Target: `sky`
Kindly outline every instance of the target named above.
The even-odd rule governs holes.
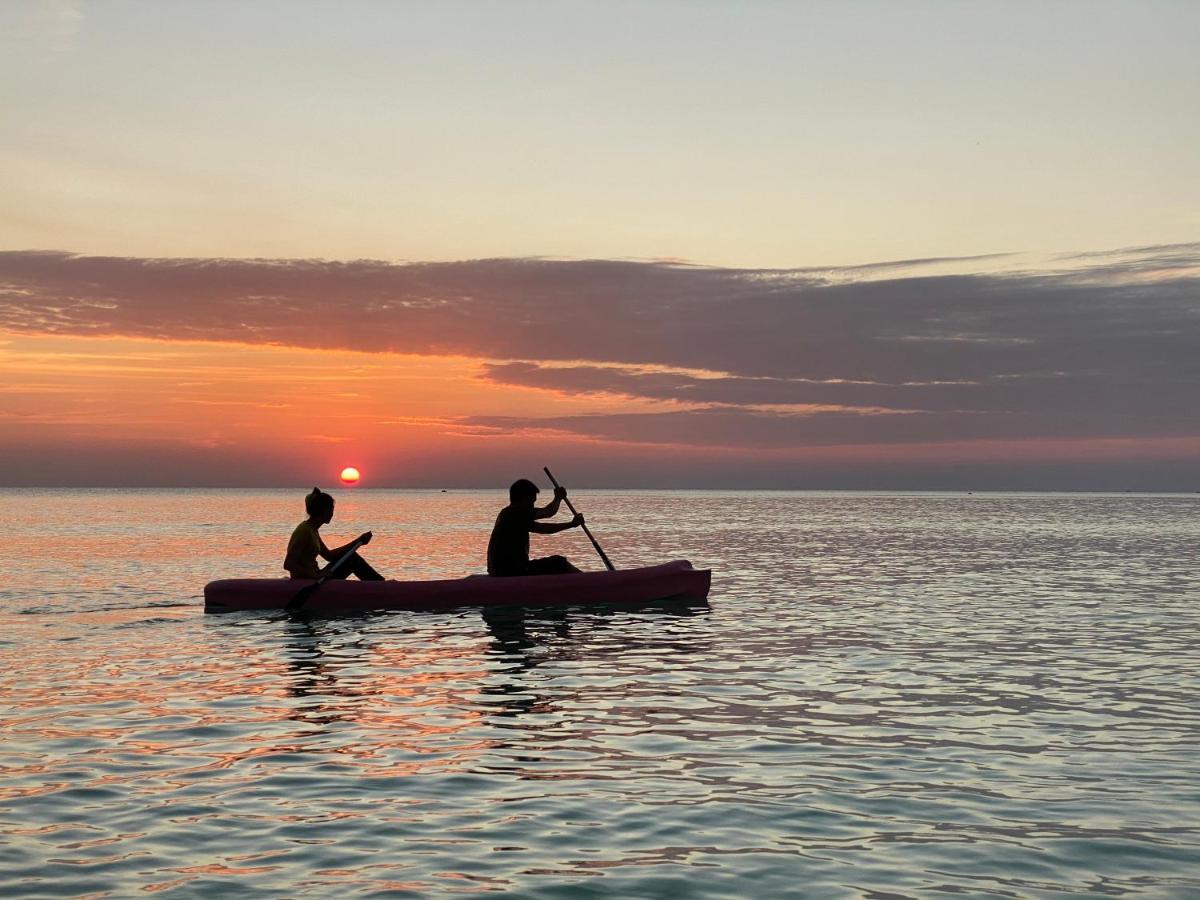
[[[358,465],[365,486],[484,487],[555,465],[579,485],[643,487],[1200,490],[1200,153],[1199,5],[1190,2],[970,3],[674,3],[94,2],[9,0],[0,12],[0,485],[305,485],[331,482],[343,465]]]

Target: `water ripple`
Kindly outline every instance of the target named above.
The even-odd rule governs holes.
[[[213,574],[250,574],[278,555],[267,537],[231,563],[228,543],[246,541],[231,525],[208,521],[217,506],[255,535],[289,521],[287,493],[150,492],[126,498],[128,517],[110,518],[111,536],[148,545],[164,567],[146,590],[144,569],[107,570],[37,559],[0,593],[4,640],[0,645],[0,859],[7,895],[253,894],[299,896],[336,894],[669,897],[923,897],[941,893],[1014,896],[1200,895],[1200,736],[1196,500],[1176,496],[582,495],[611,555],[629,566],[685,555],[717,570],[712,606],[639,609],[404,613],[337,618],[199,614],[197,590]],[[476,566],[478,549],[461,523],[486,520],[494,497],[362,492],[338,507],[346,528],[369,523],[381,537],[375,558],[385,570],[431,577]],[[51,492],[18,527],[37,547],[106,537],[75,526],[108,494]],[[383,536],[419,528],[422,550],[389,551]]]

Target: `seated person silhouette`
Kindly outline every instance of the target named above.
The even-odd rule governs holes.
[[[318,556],[332,563],[340,558],[349,548],[350,544],[331,549],[326,546],[319,533],[321,526],[330,522],[334,513],[335,502],[333,496],[314,487],[312,492],[305,497],[305,506],[309,517],[295,528],[290,538],[283,566],[292,578],[317,579],[323,574],[317,563]],[[328,573],[329,578],[340,579],[347,578],[352,574],[365,581],[385,580],[356,551],[336,569]],[[369,530],[361,536],[364,544],[370,541],[372,534]]]
[[[498,513],[488,545],[487,558],[488,574],[494,576],[517,576],[576,573],[580,571],[563,556],[552,556],[533,560],[529,558],[529,533],[552,534],[583,525],[584,518],[576,514],[569,523],[544,523],[537,520],[555,517],[566,494],[565,488],[556,488],[552,502],[541,508],[534,506],[539,490],[534,483],[526,479],[520,479],[512,484],[509,490],[510,504]]]

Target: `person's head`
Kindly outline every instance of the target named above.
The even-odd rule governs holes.
[[[533,505],[539,492],[539,488],[533,482],[526,479],[519,479],[510,486],[509,491],[510,503],[516,506]]]
[[[333,496],[315,487],[305,498],[305,508],[310,518],[323,524],[330,522],[333,516],[335,502]]]

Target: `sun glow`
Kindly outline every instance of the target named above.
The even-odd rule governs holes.
[[[351,485],[356,484],[360,479],[360,472],[356,467],[350,466],[346,466],[340,473],[340,479],[344,484]]]

